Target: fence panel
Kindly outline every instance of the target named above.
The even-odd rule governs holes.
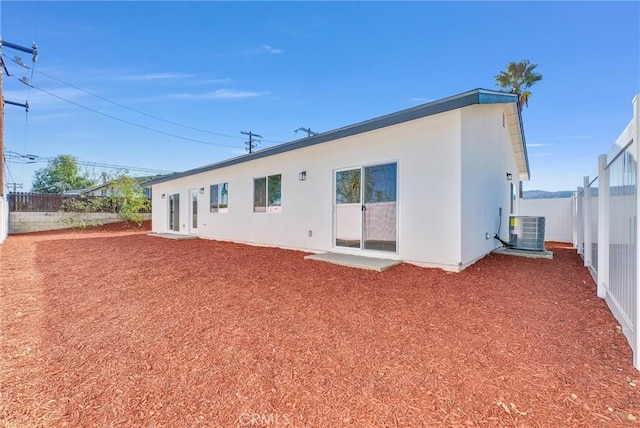
[[[83,201],[102,200],[106,203],[96,205],[87,212],[118,212],[118,199],[105,199],[100,196],[73,196],[57,194],[21,193],[11,193],[7,195],[9,211],[14,212],[45,212],[74,211],[73,204],[64,201],[84,200]],[[150,213],[150,203],[149,208],[139,211],[145,213]]]
[[[588,266],[597,282],[598,266],[598,238],[599,216],[598,209],[599,197],[598,178],[596,177],[589,185],[587,190],[589,193],[588,203],[586,209],[589,209],[589,214],[590,224],[586,226],[589,227],[589,236],[590,238],[589,247],[584,250],[589,251],[590,255],[588,259]]]
[[[62,208],[62,204],[65,199],[69,199],[69,196],[57,194],[18,193],[10,193],[8,196],[9,210],[15,212],[48,212],[58,211]]]
[[[584,188],[579,187],[576,193],[576,203],[575,220],[576,238],[575,245],[577,249],[578,254],[584,258],[584,219],[583,215],[584,205]]]
[[[635,306],[637,289],[636,285],[637,261],[637,163],[633,155],[638,143],[634,142],[618,154],[608,166],[610,185],[609,210],[610,222],[608,226],[609,230],[609,274],[606,300],[618,320],[621,324],[626,335],[638,328],[634,322],[638,308]]]
[[[579,229],[576,234],[579,253],[582,238],[584,244],[583,257],[596,281],[598,296],[604,298],[608,306],[618,322],[633,351],[633,365],[640,370],[640,314],[638,313],[640,304],[638,269],[639,256],[638,251],[638,227],[637,220],[640,201],[638,191],[638,162],[640,146],[640,127],[639,94],[634,99],[634,116],[608,154],[599,156],[598,169],[598,177],[590,182],[585,176],[583,192],[578,191],[576,212]]]
[[[573,243],[574,215],[574,205],[573,198],[549,198],[547,199],[523,199],[519,201],[519,215],[530,216],[540,216],[545,217],[545,241],[551,241]]]

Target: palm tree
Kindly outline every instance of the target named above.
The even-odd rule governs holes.
[[[522,110],[523,105],[528,107],[528,102],[531,92],[527,89],[542,79],[542,75],[534,71],[538,64],[530,64],[529,60],[523,60],[518,63],[510,62],[507,66],[506,71],[502,71],[496,76],[497,86],[509,90],[507,91],[518,96],[518,110]]]

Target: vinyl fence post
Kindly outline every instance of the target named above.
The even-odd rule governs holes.
[[[576,216],[575,223],[576,221],[577,240],[576,245],[577,253],[581,255],[584,261],[584,213],[583,215],[584,207],[584,188],[579,186],[578,185],[576,194],[577,196],[576,212]]]
[[[571,199],[572,199],[571,228],[572,226],[572,244],[577,250],[578,246],[578,232],[577,230],[578,224],[577,218],[578,214],[578,197],[579,197],[577,192],[573,192]]]
[[[584,192],[583,203],[583,228],[584,250],[583,259],[585,268],[591,266],[591,239],[590,226],[591,228],[590,219],[590,194],[589,177],[585,176],[583,179]]]
[[[638,183],[640,183],[640,169],[638,165],[640,158],[640,93],[633,98],[633,136],[635,148],[635,186],[636,208],[635,225],[636,275],[634,287],[635,287],[635,302],[631,302],[634,306],[633,333],[632,343],[633,355],[633,364],[635,368],[640,370],[640,276],[640,251],[638,251],[638,245],[640,242],[640,229],[638,226],[638,214],[640,214],[640,198],[638,190]]]
[[[599,184],[598,189],[598,233],[597,288],[597,295],[601,298],[606,298],[609,284],[609,246],[610,224],[609,218],[610,198],[610,189],[609,170],[607,167],[607,155],[603,154],[598,157],[598,180]]]

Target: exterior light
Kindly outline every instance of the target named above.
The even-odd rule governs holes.
[[[512,180],[512,173],[507,172],[506,175],[507,180],[510,181]]]
[[[164,192],[161,196],[162,199],[165,199],[166,195]]]
[[[299,173],[299,181],[305,181],[306,179],[306,171],[303,171]]]
[[[205,188],[203,187],[201,187],[199,191],[200,194],[204,194]]]

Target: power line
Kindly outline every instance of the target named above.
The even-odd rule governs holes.
[[[253,137],[262,138],[262,136],[251,132],[252,131],[246,132],[241,130],[241,134],[247,135],[249,136],[249,140],[245,142],[245,145],[247,145],[247,151],[248,151],[250,155],[253,151],[253,150],[257,145],[261,141],[257,141],[253,140]]]
[[[138,167],[105,163],[101,162],[84,161],[75,159],[78,165],[86,166],[101,167],[107,169],[124,169],[132,171],[151,173],[161,173],[165,174],[175,172],[173,171]],[[42,157],[37,155],[29,154],[24,155],[13,151],[6,151],[7,161],[20,164],[48,162],[55,159],[55,157]]]
[[[87,166],[100,167],[108,169],[123,169],[133,171],[153,173],[161,173],[165,174],[172,173],[175,171],[152,169],[148,168],[136,167],[121,165],[116,165],[96,162],[84,161],[76,161],[80,165]]]
[[[2,93],[3,86],[2,77],[4,73],[9,74],[7,69],[1,56],[0,57],[0,63],[1,67],[0,72],[0,196],[4,196],[5,192],[5,184],[4,186],[5,178],[4,169],[5,165],[4,152],[4,114],[5,116],[4,107],[5,103]],[[2,52],[2,47],[6,47],[23,52],[33,54],[33,62],[36,62],[38,53],[37,46],[34,42],[31,48],[28,48],[0,39],[0,55]]]
[[[242,137],[221,133],[211,131],[183,124],[159,117],[125,105],[102,96],[48,74],[39,70],[35,70],[35,67],[32,68],[23,63],[20,58],[9,58],[17,64],[32,71],[32,77],[34,71],[39,74],[58,82],[78,90],[101,100],[119,107],[147,117],[166,123],[188,129],[212,135],[236,139],[242,139]],[[264,140],[262,141],[273,143],[283,143],[286,141],[278,140]]]
[[[37,73],[45,76],[53,80],[71,87],[92,96],[109,103],[144,116],[166,123],[187,129],[218,136],[237,139],[243,139],[241,137],[220,133],[210,131],[182,124],[156,116],[130,107],[104,97],[62,80],[38,70],[36,70]]]
[[[23,188],[23,184],[21,183],[12,182],[10,183],[6,183],[7,188],[13,188],[13,191],[9,193],[17,193],[17,189],[21,189]]]
[[[7,173],[9,177],[13,182],[14,180],[14,179],[9,168],[7,163],[5,159],[5,165]]]
[[[136,127],[174,138],[198,143],[202,144],[223,147],[236,148],[239,146],[214,143],[201,140],[181,136],[139,124],[123,119],[108,114],[80,104],[60,96],[34,85],[30,85],[34,88],[42,92],[66,102],[89,111],[132,126]]]
[[[300,127],[294,131],[294,134],[297,134],[298,131],[302,131],[308,134],[307,137],[311,137],[313,134],[313,136],[318,135],[318,133],[313,131],[309,128]]]

